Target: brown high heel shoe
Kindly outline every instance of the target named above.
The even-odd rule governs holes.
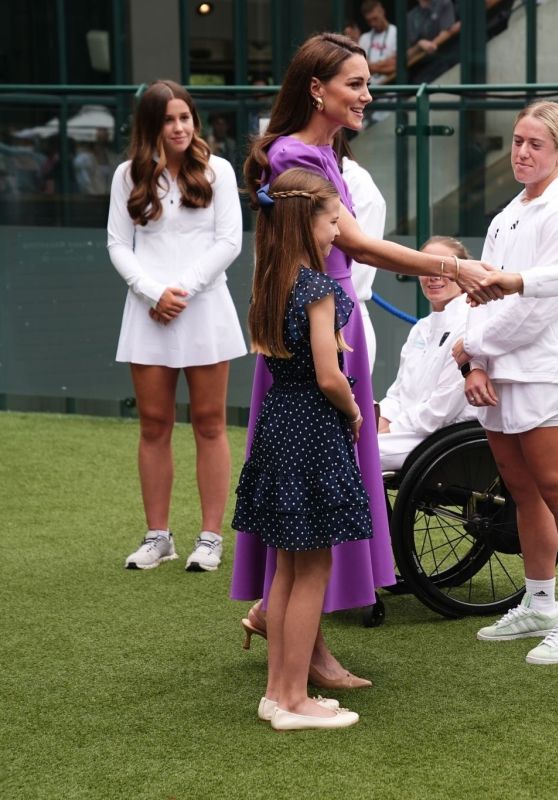
[[[358,677],[347,671],[344,676],[336,678],[329,678],[322,674],[316,667],[311,664],[309,668],[309,682],[314,686],[318,688],[333,689],[346,689],[367,688],[373,686],[370,680]]]
[[[265,639],[267,639],[267,633],[265,620],[262,616],[258,614],[262,601],[260,600],[249,609],[247,618],[241,619],[241,624],[244,629],[246,635],[242,647],[245,649],[250,649],[251,639],[252,635],[260,636]]]

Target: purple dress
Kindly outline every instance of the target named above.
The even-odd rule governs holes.
[[[344,331],[344,338],[354,351],[345,353],[345,372],[357,380],[352,391],[364,417],[356,452],[364,484],[369,496],[374,535],[372,539],[342,543],[332,548],[333,558],[332,572],[324,600],[324,612],[367,606],[375,602],[375,589],[396,583],[379,456],[366,342],[359,305],[351,280],[351,259],[334,246],[327,260],[327,272],[355,302],[354,310]],[[237,536],[232,581],[231,598],[239,600],[255,600],[263,597],[265,605],[275,570],[276,549],[266,547],[256,535],[239,532]],[[289,168],[300,167],[319,174],[332,182],[338,190],[342,203],[352,212],[351,198],[338,167],[336,157],[331,147],[308,145],[292,137],[279,137],[269,149],[270,181]],[[251,400],[247,447],[250,454],[254,426],[264,398],[273,381],[262,356],[257,357]]]

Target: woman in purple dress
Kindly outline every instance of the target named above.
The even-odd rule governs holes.
[[[356,450],[364,484],[369,493],[374,539],[346,543],[334,548],[333,567],[324,603],[324,612],[366,606],[375,603],[375,589],[393,584],[395,579],[379,458],[366,344],[363,325],[351,280],[351,260],[412,275],[441,274],[456,280],[465,291],[485,299],[478,287],[486,269],[478,262],[446,259],[417,252],[394,243],[369,238],[361,232],[352,214],[351,198],[341,175],[332,145],[336,134],[344,127],[359,130],[362,126],[365,108],[372,98],[368,90],[369,72],[364,51],[350,39],[338,34],[324,33],[313,36],[300,47],[287,70],[282,87],[273,108],[267,132],[254,141],[245,165],[246,187],[257,209],[256,190],[289,168],[302,167],[320,174],[333,183],[341,197],[340,234],[327,260],[327,272],[355,302],[355,309],[346,328],[346,339],[352,348],[345,358],[346,373],[356,380],[353,391],[364,420]],[[263,598],[264,607],[275,568],[275,550],[261,545],[259,538],[250,534],[237,533],[231,597],[240,600]],[[313,654],[310,675],[313,684],[326,688],[353,688],[372,684],[347,672],[331,654],[320,631]],[[271,384],[271,377],[262,358],[258,356],[251,400],[248,445],[250,451],[254,423],[265,395]],[[243,623],[248,633],[265,634],[265,618],[257,605]]]

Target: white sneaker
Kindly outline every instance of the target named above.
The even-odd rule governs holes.
[[[175,550],[174,542],[172,533],[170,533],[168,540],[165,536],[159,535],[147,535],[138,549],[125,560],[125,569],[149,569],[157,567],[161,562],[177,559],[178,555]]]
[[[531,664],[544,665],[558,664],[558,626],[551,631],[539,645],[534,648],[527,654],[526,659],[527,663]]]
[[[558,613],[547,615],[538,610],[530,608],[531,595],[526,592],[520,605],[510,610],[498,621],[493,625],[481,628],[477,633],[477,639],[491,641],[501,641],[544,636],[551,633],[552,629],[558,626]]]
[[[222,550],[222,537],[210,531],[202,531],[196,540],[195,549],[187,559],[185,569],[188,571],[216,571],[221,562]]]

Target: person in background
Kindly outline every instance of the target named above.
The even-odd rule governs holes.
[[[207,137],[207,142],[212,154],[220,156],[234,165],[236,156],[236,141],[229,135],[230,125],[228,118],[223,113],[214,113],[209,115],[208,120],[211,126],[211,131]]]
[[[356,43],[358,43],[362,33],[358,23],[355,20],[351,19],[346,22],[346,23],[343,29],[343,35],[349,38]]]
[[[432,312],[413,326],[402,349],[397,376],[380,403],[378,440],[382,470],[399,470],[408,454],[429,435],[444,426],[476,418],[476,412],[467,402],[463,392],[464,379],[456,367],[451,351],[452,346],[465,330],[469,310],[465,297],[455,283],[439,276],[419,277],[422,291],[431,304]],[[462,260],[471,257],[462,243],[451,237],[433,236],[420,248],[424,252],[450,257],[454,254]]]
[[[383,4],[377,0],[365,0],[361,5],[361,11],[370,29],[361,35],[358,41],[359,45],[365,52],[368,65],[371,73],[370,82],[374,84],[382,83],[386,75],[394,72],[396,65],[397,39],[397,31],[396,26],[388,22]]]
[[[199,117],[190,94],[172,80],[159,80],[150,85],[140,99],[134,119],[130,158],[116,169],[112,184],[108,225],[108,248],[111,261],[128,286],[116,360],[130,363],[140,421],[139,466],[141,487],[148,531],[139,548],[124,561],[127,569],[149,569],[177,557],[169,520],[173,473],[171,439],[175,422],[176,389],[182,370],[188,385],[192,427],[196,445],[196,472],[201,505],[202,530],[186,563],[187,571],[214,571],[221,562],[223,517],[230,484],[230,457],[226,426],[226,398],[230,359],[244,355],[246,350],[238,318],[226,282],[225,272],[241,250],[242,224],[239,198],[234,170],[227,161],[211,154],[201,135]]]
[[[408,46],[412,49],[408,53],[408,58],[419,51],[430,55],[435,54],[440,44],[447,39],[447,34],[456,21],[455,9],[452,0],[417,0],[416,6],[407,13],[407,30]]]
[[[340,160],[340,168],[350,193],[356,219],[362,231],[377,239],[383,239],[386,215],[386,202],[369,172],[357,163],[344,133],[337,138],[336,151]],[[351,267],[353,284],[360,307],[366,340],[370,372],[372,376],[376,353],[376,338],[367,302],[371,300],[373,283],[377,272],[376,268],[353,260]]]

